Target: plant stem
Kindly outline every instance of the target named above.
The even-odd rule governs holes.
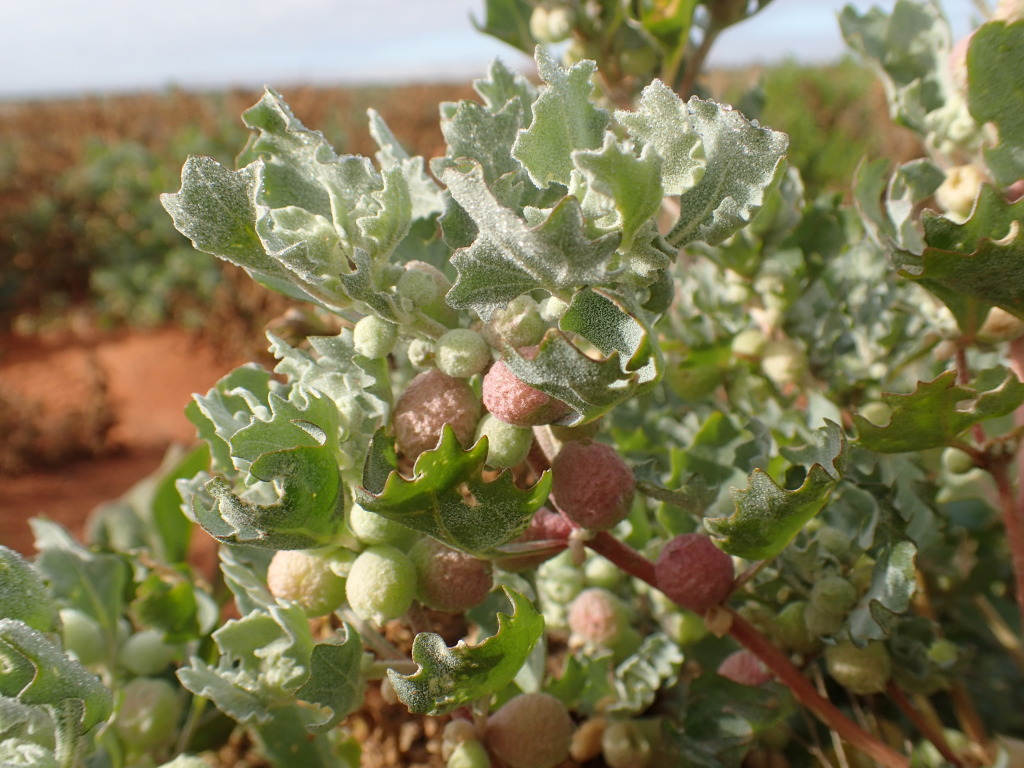
[[[942,730],[938,727],[913,705],[901,689],[894,683],[890,682],[886,690],[887,695],[904,713],[914,725],[936,748],[945,760],[960,768],[964,767],[964,762],[951,748]]]
[[[1019,611],[1024,623],[1024,522],[1008,470],[1008,462],[1004,460],[990,462],[988,468],[998,488],[999,503],[1010,551],[1015,579],[1015,593]]]
[[[1019,637],[1007,624],[988,599],[981,595],[976,595],[972,601],[983,614],[991,632],[997,641],[1015,661],[1020,669],[1024,672],[1024,648]]]
[[[798,701],[850,744],[887,768],[909,768],[909,760],[858,726],[820,694],[784,654],[772,645],[766,637],[734,611],[724,606],[732,618],[729,632],[739,643],[755,654],[794,695]],[[654,563],[607,532],[599,532],[585,544],[614,563],[625,572],[657,588]]]
[[[757,656],[782,683],[786,685],[801,704],[810,710],[830,728],[837,733],[848,743],[887,768],[909,768],[910,760],[864,730],[845,715],[834,705],[818,693],[813,686],[782,652],[773,646],[765,636],[738,614],[730,609],[732,620],[730,632],[734,639]]]

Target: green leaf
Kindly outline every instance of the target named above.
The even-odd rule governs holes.
[[[861,647],[871,640],[879,640],[888,636],[900,617],[908,611],[911,599],[915,591],[917,575],[915,566],[916,546],[908,540],[896,540],[887,544],[876,560],[872,573],[871,585],[850,614],[847,620],[851,639]]]
[[[610,233],[593,240],[587,237],[583,215],[578,201],[571,197],[563,198],[538,226],[532,228],[513,211],[501,205],[486,185],[481,167],[475,163],[445,170],[443,178],[453,197],[472,219],[478,228],[477,236],[471,247],[458,250],[451,260],[458,271],[458,280],[447,296],[448,303],[455,308],[471,308],[486,319],[495,310],[520,295],[537,288],[544,288],[553,294],[566,296],[577,288],[614,284],[622,270],[618,265],[615,252],[620,242],[619,233]]]
[[[360,666],[362,658],[362,644],[358,633],[349,624],[343,624],[341,638],[336,642],[327,642],[316,645],[313,649],[310,660],[310,679],[295,692],[298,698],[318,705],[329,711],[321,721],[307,726],[311,732],[322,733],[331,729],[347,715],[358,708],[362,701],[364,692],[360,674]]]
[[[679,195],[694,187],[704,175],[706,162],[701,136],[694,128],[687,106],[674,91],[659,80],[655,80],[642,91],[638,107],[635,112],[619,110],[615,113],[616,121],[625,127],[630,137],[643,147],[652,147],[662,161],[662,184],[666,195]]]
[[[181,507],[183,500],[176,486],[177,479],[190,478],[210,466],[211,454],[209,446],[205,443],[197,446],[179,458],[169,470],[161,474],[152,493],[149,516],[156,534],[153,538],[155,554],[167,563],[183,563],[188,556],[188,547],[193,527],[192,523],[183,513]]]
[[[766,191],[781,178],[788,139],[786,135],[751,122],[731,108],[693,97],[685,106],[691,123],[700,137],[706,158],[705,171],[698,182],[680,194],[680,218],[666,238],[673,246],[680,247],[695,241],[717,245],[751,221],[764,202]]]
[[[186,415],[197,428],[199,434],[210,446],[214,467],[223,471],[233,468],[230,440],[233,435],[251,423],[254,409],[267,402],[270,390],[270,373],[255,363],[249,363],[235,369],[221,379],[205,396],[196,394],[186,410]]]
[[[168,643],[182,643],[198,638],[201,630],[198,604],[193,585],[181,574],[160,573],[153,571],[137,587],[135,599],[131,603],[131,612],[141,626],[162,630]]]
[[[652,705],[660,688],[677,680],[684,657],[678,646],[664,634],[656,632],[645,637],[639,649],[617,666],[614,673],[613,680],[617,701],[608,703],[606,711],[622,716],[639,715]]]
[[[997,22],[982,25],[972,37],[968,54],[968,94],[970,113],[979,124],[990,122],[995,124],[999,134],[999,145],[985,150],[986,164],[998,183],[1005,187],[1024,177],[1024,85],[1018,77],[1008,76],[1017,71],[1024,54],[1024,21],[1011,24]]]
[[[690,764],[707,768],[739,768],[745,755],[755,743],[758,734],[785,720],[793,711],[793,701],[783,686],[775,684],[756,686],[742,685],[715,675],[703,674],[684,689],[685,701],[673,703],[683,714],[681,728],[672,737]]]
[[[535,43],[530,32],[530,17],[534,6],[525,0],[486,0],[485,20],[482,24],[473,18],[473,24],[477,29],[527,53],[532,51]]]
[[[462,642],[452,647],[447,647],[441,636],[433,633],[419,633],[413,641],[412,658],[420,666],[415,674],[406,676],[389,669],[388,675],[398,697],[413,714],[444,715],[459,707],[499,691],[511,682],[543,633],[544,620],[528,600],[518,592],[504,587],[505,593],[512,605],[512,615],[498,613],[498,632],[476,646],[469,646]]]
[[[375,155],[380,167],[386,172],[395,167],[401,168],[411,202],[411,217],[415,220],[430,218],[444,211],[444,196],[440,187],[426,172],[423,157],[410,157],[389,128],[384,120],[376,110],[370,109],[368,113],[370,134],[380,149]]]
[[[922,217],[926,246],[919,257],[903,251],[897,253],[901,273],[918,282],[946,303],[955,316],[962,331],[969,336],[977,332],[993,305],[1024,319],[1024,281],[1020,280],[1021,266],[1024,261],[1024,234],[1020,231],[1024,218],[1024,200],[1009,204],[996,189],[983,185],[971,217],[960,224],[927,210]]]
[[[91,551],[77,543],[66,530],[56,523],[35,517],[30,522],[39,554],[35,562],[36,569],[47,583],[50,596],[61,606],[78,609],[99,623],[110,646],[115,647],[117,642],[118,622],[124,612],[124,598],[131,576],[128,562],[118,555]]]
[[[67,656],[42,633],[15,619],[0,618],[0,668],[5,673],[0,676],[0,695],[17,698],[21,703],[59,708],[65,702],[72,700],[81,704],[74,727],[77,733],[82,734],[109,717],[112,711],[112,696],[99,680],[76,661]]]
[[[393,464],[394,454],[391,440],[378,435],[367,458],[362,487],[355,489],[356,500],[364,508],[443,541],[453,547],[477,556],[483,556],[519,535],[528,525],[533,514],[546,500],[550,490],[550,473],[545,473],[531,488],[523,490],[516,487],[510,471],[504,471],[493,481],[485,482],[482,476],[487,453],[487,441],[484,437],[468,450],[464,450],[450,425],[445,425],[437,448],[423,452],[417,459],[411,480],[404,478]],[[472,502],[467,502],[464,491],[472,495]]]
[[[955,444],[962,433],[982,421],[1011,413],[1024,402],[1024,386],[1010,370],[999,367],[980,372],[971,387],[956,384],[956,371],[947,371],[931,382],[919,382],[915,392],[908,394],[882,393],[882,401],[892,409],[889,424],[880,427],[859,415],[853,416],[860,446],[881,453],[901,453]]]
[[[830,420],[820,432],[817,448],[803,451],[800,455],[813,462],[802,485],[796,490],[783,490],[762,469],[757,469],[750,475],[748,489],[733,489],[732,494],[737,511],[729,518],[709,518],[704,521],[705,528],[720,540],[719,545],[728,553],[752,560],[772,558],[779,554],[805,525],[823,508],[845,469],[847,458],[847,443],[841,428]]]
[[[534,183],[541,188],[546,188],[552,181],[569,186],[573,169],[572,152],[576,150],[595,149],[602,145],[605,129],[609,121],[608,111],[595,106],[590,99],[594,88],[591,79],[596,70],[596,63],[584,59],[567,70],[563,68],[542,48],[537,46],[535,56],[540,77],[547,84],[533,106],[533,120],[529,127],[520,133],[512,149],[512,156],[525,167]]]
[[[587,196],[583,200],[584,211],[589,211],[593,206],[603,213],[602,209],[608,209],[617,214],[617,220],[608,229],[617,228],[622,230],[621,248],[626,251],[632,246],[634,238],[644,225],[660,210],[663,194],[661,179],[661,158],[649,145],[645,146],[638,157],[629,149],[622,147],[612,134],[608,132],[601,150],[580,150],[572,154],[573,163],[582,173],[588,184]],[[670,262],[667,256],[662,256],[663,260],[660,264],[654,265],[653,269],[664,269]],[[594,196],[604,199],[594,202]]]
[[[205,488],[215,501],[212,507],[207,505],[197,496],[193,497],[193,511],[198,522],[219,541],[275,549],[309,549],[330,544],[344,523],[344,499],[337,465],[333,453],[327,445],[296,447],[263,454],[249,467],[253,478],[267,482],[274,481],[273,492],[278,499],[264,503],[251,500],[236,494],[227,480],[218,476],[207,482]],[[271,493],[262,488],[257,488],[258,495],[264,497]]]
[[[309,664],[314,645],[307,619],[299,606],[293,603],[285,606],[271,605],[264,610],[256,610],[239,619],[232,619],[213,633],[213,638],[221,652],[216,668],[195,657],[191,658],[189,666],[180,668],[177,674],[183,685],[195,694],[211,699],[219,709],[241,723],[267,723],[273,716],[269,709],[293,702],[296,691],[309,680],[310,670]]]
[[[48,632],[55,629],[59,622],[57,608],[53,603],[39,574],[24,557],[17,552],[0,544],[0,616],[20,621],[39,631]]]

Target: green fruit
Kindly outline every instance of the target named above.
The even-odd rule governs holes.
[[[113,721],[115,730],[124,743],[127,750],[133,753],[145,752],[171,743],[177,735],[177,724],[182,711],[181,702],[174,687],[164,680],[156,678],[140,677],[129,681],[121,691],[120,703]]]
[[[492,764],[486,749],[481,741],[472,738],[459,744],[453,750],[446,763],[446,768],[491,768]]]
[[[293,601],[300,605],[307,616],[314,617],[327,615],[339,607],[345,601],[346,581],[333,570],[331,558],[322,554],[301,550],[284,550],[275,552],[267,571],[267,584],[274,597],[280,600]]]
[[[547,327],[541,316],[539,304],[529,295],[525,294],[514,299],[507,305],[494,311],[486,325],[483,334],[488,343],[499,349],[507,345],[516,348],[534,345],[540,341]]]
[[[390,544],[404,550],[412,541],[416,535],[415,531],[380,514],[367,510],[358,504],[353,503],[348,514],[348,524],[353,534],[363,543],[369,545]]]
[[[816,611],[826,614],[844,616],[857,603],[857,591],[850,582],[840,576],[832,576],[817,580],[810,591],[809,601]]]
[[[778,643],[785,648],[796,653],[809,654],[817,650],[820,645],[820,641],[817,634],[809,631],[806,620],[806,613],[808,606],[807,601],[795,601],[786,605],[775,618],[771,632]]]
[[[502,469],[516,466],[525,460],[533,443],[533,433],[531,429],[515,426],[499,419],[488,413],[484,415],[477,426],[476,441],[485,435],[488,439],[487,465],[494,468]]]
[[[353,331],[353,341],[356,353],[371,359],[380,359],[386,357],[392,350],[397,342],[398,334],[398,328],[395,324],[374,315],[369,315],[359,320],[356,324]]]
[[[827,647],[825,653],[826,664],[829,673],[835,681],[855,694],[867,695],[884,691],[892,671],[891,656],[883,643],[871,640],[864,648],[859,648],[850,641],[845,641],[837,645]]]
[[[415,566],[406,554],[389,545],[376,545],[365,550],[353,561],[346,583],[346,597],[353,611],[362,619],[371,620],[381,624],[405,614],[411,606],[416,593],[417,581]]]
[[[491,361],[491,349],[481,334],[469,329],[460,328],[448,331],[437,341],[435,349],[435,363],[439,371],[450,377],[464,379],[481,372]]]
[[[943,450],[941,457],[942,465],[950,474],[959,475],[965,474],[973,469],[977,467],[977,465],[972,457],[962,450],[952,447],[948,447]]]
[[[826,608],[822,609],[810,603],[803,614],[808,633],[817,636],[830,636],[840,631],[845,623],[845,614],[835,612]]]
[[[163,632],[155,629],[143,629],[127,638],[122,645],[118,655],[118,661],[124,668],[136,675],[143,676],[155,675],[161,672],[179,656],[179,649],[165,641]]]
[[[87,614],[76,609],[61,609],[59,613],[63,646],[66,651],[74,655],[82,665],[87,666],[100,662],[105,658],[107,650],[107,643],[102,628],[98,622]]]

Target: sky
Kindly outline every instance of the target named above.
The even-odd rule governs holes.
[[[298,83],[337,84],[469,79],[483,75],[489,62],[497,56],[517,69],[533,69],[525,55],[473,29],[470,16],[483,17],[484,0],[174,0],[165,3],[153,0],[2,0],[3,22],[0,26],[0,100],[163,89],[172,86],[194,89],[272,85],[279,88]],[[756,17],[727,30],[715,44],[709,66],[734,66],[774,62],[789,57],[813,63],[838,59],[844,50],[835,15],[849,0],[775,0]],[[966,34],[976,13],[971,0],[942,0],[956,37]],[[855,6],[892,8],[893,0],[852,0]]]

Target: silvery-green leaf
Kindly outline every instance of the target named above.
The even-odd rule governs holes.
[[[1024,51],[1024,23],[1019,22],[1011,24],[999,23],[984,24],[975,34],[971,40],[968,56],[969,77],[968,81],[969,105],[972,116],[980,123],[993,122],[998,130],[999,142],[996,146],[985,150],[985,160],[996,181],[1004,187],[1024,177],[1024,87],[1020,78],[1016,77]]]
[[[682,193],[680,200],[680,218],[666,238],[672,245],[679,247],[695,241],[716,245],[750,222],[764,202],[766,190],[778,181],[782,172],[788,139],[786,135],[758,125],[730,108],[693,97],[686,105],[690,123],[701,139],[706,159],[705,171],[697,183]]]
[[[693,187],[703,175],[706,163],[700,135],[692,126],[686,105],[673,90],[660,81],[656,80],[643,89],[637,110],[633,112],[617,110],[615,114],[616,121],[623,125],[632,139],[642,145],[652,147],[662,161],[662,184],[666,195],[678,195]]]
[[[585,285],[606,285],[614,283],[620,271],[615,252],[620,240],[618,233],[611,233],[592,240],[586,236],[583,216],[578,201],[570,197],[564,198],[538,226],[532,227],[515,213],[499,203],[488,188],[479,165],[473,164],[467,167],[446,169],[443,179],[454,198],[473,220],[478,229],[477,237],[469,248],[461,249],[451,258],[459,273],[458,280],[447,296],[448,303],[457,308],[471,307],[486,319],[494,309],[535,288],[543,288],[556,295],[566,295]]]
[[[538,46],[535,57],[541,78],[546,84],[533,106],[533,119],[529,127],[521,131],[512,149],[512,155],[527,169],[534,184],[544,189],[553,181],[568,186],[573,168],[571,153],[575,150],[595,149],[601,146],[609,117],[607,111],[594,105],[591,99],[593,88],[591,79],[596,69],[595,63],[586,59],[565,70],[542,48]]]
[[[396,166],[400,167],[405,178],[412,204],[412,216],[414,220],[425,219],[444,211],[444,194],[436,182],[427,175],[422,157],[410,157],[377,111],[370,108],[368,112],[370,134],[379,147],[376,158],[382,170],[386,171]]]

